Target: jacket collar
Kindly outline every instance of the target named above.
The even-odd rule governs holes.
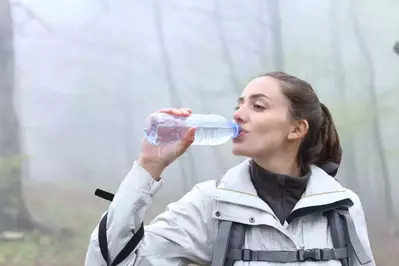
[[[262,200],[258,196],[250,178],[249,170],[250,164],[250,160],[248,159],[243,162],[228,170],[219,183],[216,195],[217,200],[246,206],[266,211],[273,214],[271,208]],[[291,213],[307,208],[325,206],[342,202],[349,203],[350,205],[350,199],[349,192],[331,176],[319,167],[312,165],[311,168],[311,175],[304,193],[301,198],[295,206]]]

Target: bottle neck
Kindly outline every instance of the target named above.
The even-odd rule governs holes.
[[[231,122],[231,126],[234,130],[234,133],[232,137],[233,139],[238,137],[241,133],[242,129],[237,123],[233,122]]]

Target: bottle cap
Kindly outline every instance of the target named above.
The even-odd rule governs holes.
[[[241,126],[238,124],[234,122],[231,122],[231,125],[232,127],[235,131],[233,136],[232,137],[232,138],[236,138],[241,134],[242,130]]]

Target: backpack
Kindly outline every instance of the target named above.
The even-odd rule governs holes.
[[[342,266],[349,266],[354,264],[350,260],[350,253],[354,252],[361,265],[371,262],[357,235],[354,223],[350,215],[347,206],[324,211],[323,214],[327,216],[334,248],[327,248],[301,249],[293,251],[287,251],[263,250],[259,251],[242,248],[244,244],[245,236],[245,231],[248,225],[227,221],[220,221],[218,234],[216,239],[211,266],[232,266],[237,261],[262,261],[283,263],[311,261],[319,261],[340,260]]]
[[[144,235],[144,227],[143,222],[138,231],[133,233],[132,237],[125,246],[118,254],[112,262],[110,261],[108,249],[108,243],[106,231],[107,229],[107,211],[100,221],[98,229],[98,238],[100,250],[103,258],[107,264],[107,266],[116,266],[129,256],[138,245],[140,241]],[[107,200],[112,201],[114,197],[114,194],[107,192],[103,190],[97,189],[94,194],[99,197]]]
[[[349,212],[349,207],[353,205],[352,200],[338,202],[333,204],[305,210],[297,216],[304,216],[308,214],[317,212],[321,213],[327,217],[329,229],[330,228],[333,245],[332,249],[325,248],[301,249],[294,251],[280,251],[268,250],[256,251],[248,249],[243,249],[245,237],[245,231],[249,225],[228,221],[220,221],[218,233],[214,248],[211,266],[232,266],[237,261],[263,261],[283,263],[311,261],[317,261],[340,260],[342,266],[352,266],[350,255],[353,251],[361,265],[371,262],[358,237],[354,223]],[[332,162],[327,162],[318,166],[339,182],[335,177],[339,168],[339,164]]]
[[[358,237],[354,223],[349,213],[348,205],[346,202],[338,206],[329,206],[320,212],[327,216],[334,248],[330,249],[301,249],[294,251],[256,251],[242,248],[244,244],[245,234],[248,225],[224,220],[220,221],[219,228],[214,248],[211,266],[232,266],[235,261],[262,261],[286,263],[291,262],[317,261],[340,260],[342,266],[348,266],[352,265],[349,255],[353,251],[361,265],[371,262]],[[108,251],[106,230],[107,226],[107,214],[106,212],[99,223],[98,232],[98,238],[101,253],[108,266],[116,266],[126,258],[137,246],[144,235],[144,225],[142,223],[139,229],[132,237],[121,251],[116,257],[114,261],[110,262]],[[95,195],[107,200],[112,201],[114,196],[112,193],[97,189]]]

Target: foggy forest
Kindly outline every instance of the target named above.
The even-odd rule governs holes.
[[[373,252],[378,266],[393,266],[399,263],[399,159],[399,0],[303,0],[299,1],[277,0],[153,0],[119,1],[97,0],[0,0],[0,265],[64,266],[83,265],[90,235],[109,203],[93,195],[96,187],[114,193],[138,156],[146,117],[158,109],[166,107],[187,107],[199,114],[218,114],[232,120],[236,100],[245,86],[252,78],[271,71],[283,71],[308,81],[331,111],[341,139],[343,158],[337,178],[360,196],[365,213]],[[196,184],[211,179],[220,179],[227,170],[246,158],[233,156],[230,142],[217,146],[194,146],[167,169],[163,176],[165,183],[155,198],[146,223],[164,210],[168,203],[178,200]]]

